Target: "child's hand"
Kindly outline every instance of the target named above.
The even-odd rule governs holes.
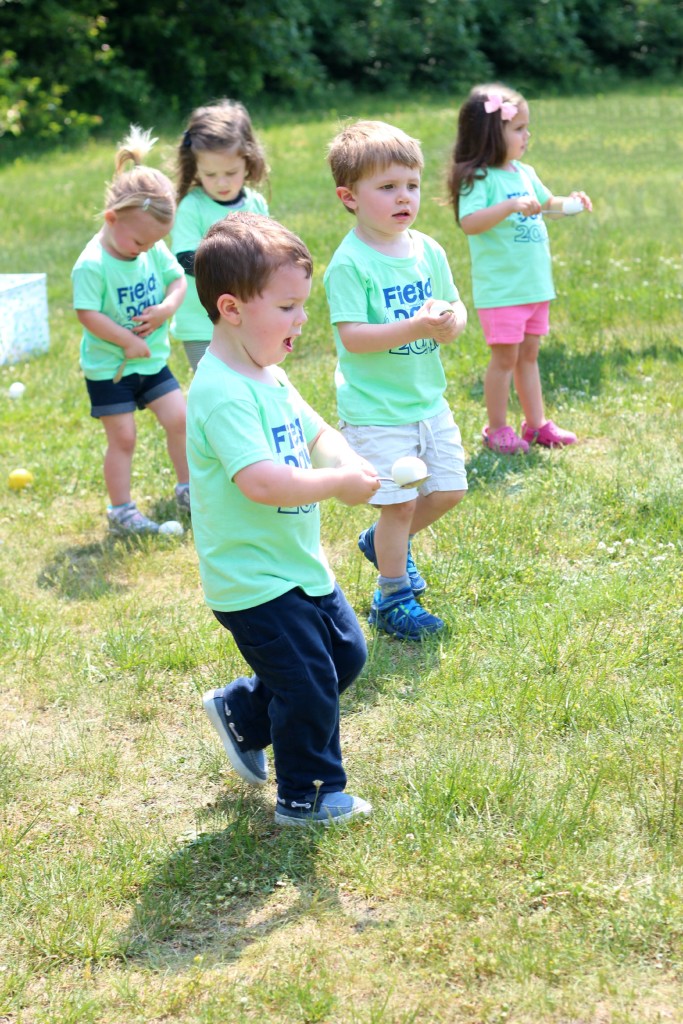
[[[341,466],[337,471],[339,482],[336,497],[344,503],[350,506],[367,503],[372,496],[378,491],[381,484],[375,469],[367,464],[368,468],[358,463],[354,465]]]
[[[431,337],[439,344],[448,344],[461,334],[467,323],[467,314],[464,304],[460,301],[449,305],[445,311],[439,312],[439,309],[443,310],[444,303],[429,300],[416,315],[425,321],[425,337]]]
[[[542,208],[540,203],[535,196],[525,195],[513,198],[513,212],[517,212],[526,217],[533,216],[540,213]]]
[[[148,346],[144,340],[131,331],[130,334],[130,341],[123,348],[124,355],[127,360],[132,359],[149,358],[151,354]]]
[[[148,306],[140,315],[131,318],[136,325],[132,330],[137,336],[142,338],[147,337],[159,328],[168,318],[168,313],[162,306],[158,305]]]
[[[584,210],[591,212],[593,207],[590,199],[586,193],[582,191],[573,191],[569,194],[571,198],[576,198],[580,200],[583,206]]]

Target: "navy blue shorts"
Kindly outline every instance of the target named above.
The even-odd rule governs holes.
[[[112,380],[91,380],[86,378],[86,383],[91,403],[91,417],[98,418],[104,416],[122,414],[145,408],[153,401],[172,391],[179,389],[180,385],[168,367],[166,366],[156,374],[146,375],[135,373],[126,374],[117,384]]]

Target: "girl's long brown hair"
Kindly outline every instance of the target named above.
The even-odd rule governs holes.
[[[459,110],[457,135],[448,171],[447,182],[449,199],[454,208],[456,220],[459,224],[459,200],[461,193],[471,191],[475,179],[484,178],[489,167],[502,167],[506,161],[507,149],[500,110],[487,114],[484,105],[491,93],[500,94],[503,101],[513,103],[518,106],[524,102],[521,94],[499,83],[475,85]]]
[[[246,165],[246,175],[245,180],[257,185],[267,178],[268,170],[264,150],[255,136],[250,117],[245,107],[238,101],[224,99],[215,103],[195,109],[191,114],[179,145],[177,154],[178,174],[177,201],[181,200],[194,186],[198,185],[196,152],[229,150],[244,158]]]

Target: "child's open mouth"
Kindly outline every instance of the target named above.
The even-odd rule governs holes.
[[[289,353],[293,350],[293,339],[291,338],[287,338],[284,342],[284,346]]]

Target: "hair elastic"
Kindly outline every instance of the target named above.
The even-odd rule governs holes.
[[[191,135],[189,130],[186,130],[183,135],[182,144],[183,148],[190,148],[192,144],[192,140]]]
[[[145,198],[142,204],[142,210],[146,212],[149,208],[151,204],[151,200],[148,196],[147,198]]]

